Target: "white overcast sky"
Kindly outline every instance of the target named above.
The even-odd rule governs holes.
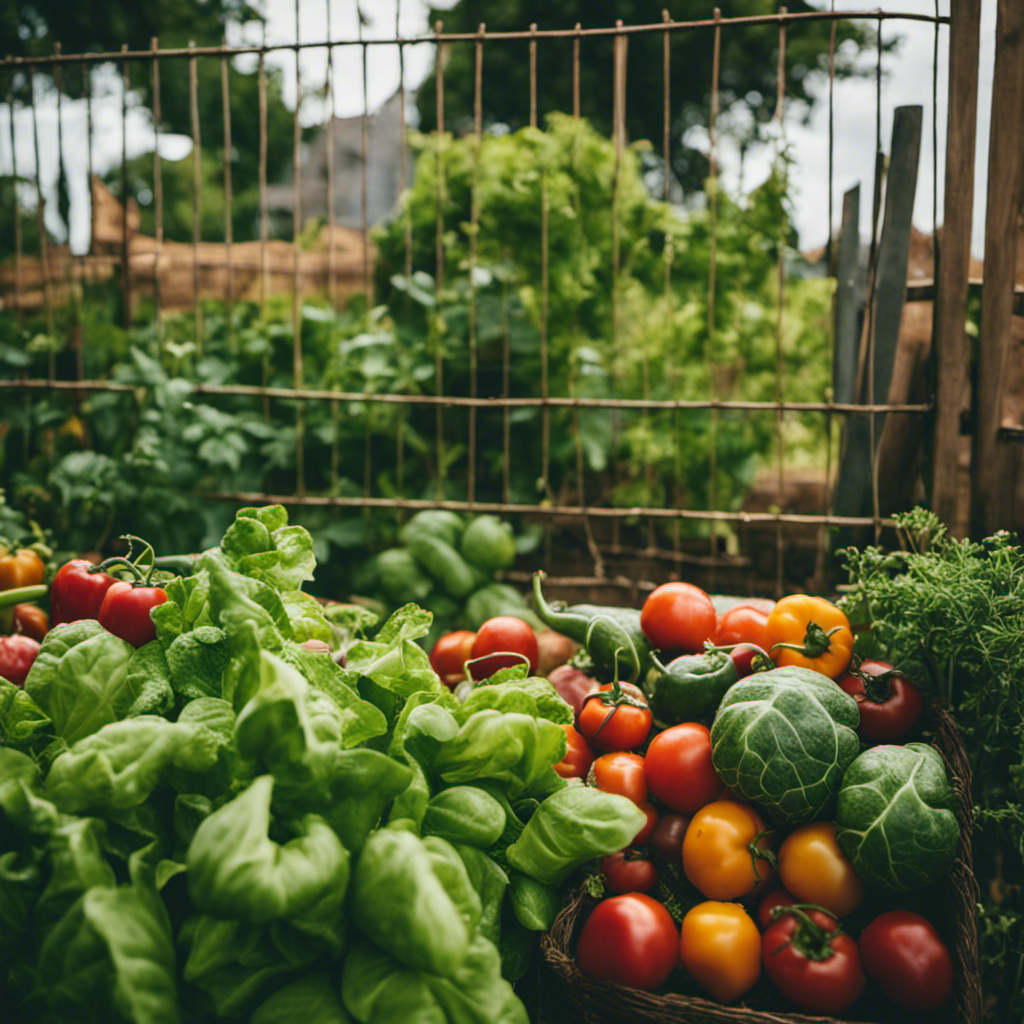
[[[921,230],[932,230],[935,181],[933,175],[932,112],[934,27],[925,22],[885,21],[883,32],[903,38],[898,52],[885,58],[881,116],[883,149],[888,153],[894,108],[919,103],[924,109],[924,126],[914,223]],[[874,77],[864,80],[838,82],[834,92],[833,224],[839,219],[843,191],[861,182],[862,232],[870,233],[870,200],[876,108]],[[797,110],[786,120],[786,136],[794,157],[793,176],[796,218],[802,250],[823,246],[828,234],[828,139],[827,78],[816,83],[821,98],[808,125],[800,124]],[[983,253],[984,213],[996,0],[983,0],[973,252]],[[81,252],[88,242],[84,104],[63,102],[64,157],[71,170],[72,246]],[[355,0],[300,0],[299,38],[304,42],[326,39],[329,10],[331,39],[357,39],[358,25]],[[121,153],[121,103],[117,96],[94,104],[93,161],[98,171],[118,163]],[[362,67],[359,47],[339,47],[335,49],[335,110],[341,117],[363,111]],[[368,46],[368,101],[371,111],[392,95],[398,85],[399,65],[396,46]],[[56,180],[56,111],[51,101],[38,103],[39,142],[44,192],[50,192]],[[948,28],[939,31],[938,98],[938,216],[941,224],[946,105]],[[296,37],[295,0],[262,0],[268,42],[292,42]],[[394,38],[397,0],[362,0],[366,37]],[[406,84],[410,89],[420,83],[432,64],[433,47],[428,44],[406,48]],[[15,122],[20,174],[34,174],[30,114],[21,110]],[[427,4],[420,0],[401,0],[400,31],[406,37],[427,31]],[[129,155],[151,148],[153,135],[148,115],[139,109],[131,114],[128,125]],[[325,80],[326,58],[324,50],[305,50],[301,58],[304,89]],[[295,55],[283,50],[267,57],[285,69],[285,101],[293,107],[295,99]],[[748,158],[743,185],[750,189],[766,174],[772,156],[768,150]],[[936,0],[889,0],[880,4],[885,11],[934,14]],[[4,105],[0,114],[0,165],[7,174],[11,168],[9,110]],[[711,1],[667,3],[671,14],[679,19],[709,14]],[[167,158],[180,158],[191,150],[188,139],[166,137],[161,150]],[[727,142],[723,153],[725,185],[737,187],[738,160],[730,158]],[[324,116],[323,106],[308,100],[303,103],[303,123],[318,123]],[[232,42],[259,42],[255,36],[239,34]],[[952,0],[939,0],[939,12],[947,15]]]

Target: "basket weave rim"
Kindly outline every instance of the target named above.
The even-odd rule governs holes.
[[[598,1021],[632,1019],[645,1024],[791,1024],[858,1024],[852,1019],[802,1013],[752,1009],[742,1005],[725,1005],[705,998],[673,992],[655,993],[610,982],[591,979],[579,970],[573,954],[573,936],[580,915],[592,901],[582,887],[573,892],[540,943],[544,960],[565,998],[588,1019]],[[947,765],[954,796],[954,807],[960,829],[960,846],[945,880],[956,930],[950,951],[954,967],[952,1014],[957,1024],[982,1024],[982,1003],[976,914],[979,892],[972,868],[971,768],[959,729],[949,711],[938,703],[930,703],[927,713],[932,740]]]

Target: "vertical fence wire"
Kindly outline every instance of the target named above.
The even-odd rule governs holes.
[[[127,106],[130,89],[130,63],[125,59],[121,67],[122,81],[121,124],[122,132],[121,167],[122,233],[122,293],[124,324],[125,329],[131,329],[133,321],[130,257],[130,196],[128,178],[128,167],[127,144],[128,137],[127,118]],[[122,44],[122,53],[128,50],[127,44]]]
[[[483,39],[486,29],[485,24],[481,22],[478,28],[479,37],[474,44],[474,140],[470,206],[469,299],[469,321],[470,396],[476,398],[478,394],[478,316],[476,288],[479,218],[479,181],[482,139],[482,91]],[[477,409],[472,405],[468,411],[468,445],[467,498],[470,503],[475,502],[477,466]]]
[[[8,89],[9,127],[10,132],[13,216],[14,220],[14,262],[15,308],[17,323],[21,322],[23,315],[22,290],[23,272],[22,262],[23,254],[22,211],[19,193],[19,183],[15,121],[15,81],[19,72],[12,71]],[[27,438],[28,431],[24,433]]]
[[[154,183],[154,246],[153,267],[154,311],[155,329],[158,358],[162,363],[164,356],[164,336],[162,311],[161,262],[164,226],[163,220],[164,206],[162,163],[160,148],[161,124],[162,119],[160,61],[157,55],[160,40],[154,35],[151,40],[152,60],[152,112],[154,127],[153,179]],[[90,145],[90,177],[91,181],[91,149]]]
[[[267,182],[268,138],[267,100],[267,85],[265,52],[261,49],[258,60],[258,114],[259,118],[258,169],[259,235],[259,301],[261,318],[265,315],[268,292],[268,229]],[[261,367],[261,384],[265,389],[268,385],[270,373],[270,354],[268,346],[263,353]],[[270,421],[270,409],[269,396],[263,395],[263,416],[266,421]],[[267,44],[264,22],[263,35],[263,45]]]
[[[399,187],[404,207],[404,220],[403,243],[404,259],[403,268],[406,285],[404,296],[405,311],[407,318],[411,307],[411,297],[408,285],[412,275],[412,208],[411,197],[408,193],[408,151],[406,117],[405,59],[405,46],[403,42],[398,42],[399,70],[399,84],[400,144]],[[396,419],[396,489],[400,496],[404,494],[405,410],[399,410]],[[401,0],[396,1],[396,38],[401,39]],[[399,509],[397,522],[402,522],[403,513]]]
[[[675,345],[674,306],[672,288],[672,273],[675,248],[674,213],[668,208],[663,254],[664,262],[664,296],[666,335],[666,376],[670,396],[675,396],[678,384],[678,365]],[[664,176],[662,199],[666,205],[670,203],[672,170],[671,159],[671,43],[672,33],[667,28],[663,36],[663,124],[662,155]],[[670,499],[673,507],[678,507],[681,501],[681,470],[679,441],[673,445],[673,475]],[[681,564],[681,520],[676,516],[672,521],[671,534],[671,548],[674,558],[673,564],[675,575],[679,575]],[[681,427],[679,409],[674,409],[671,415],[672,438],[679,439]],[[662,21],[670,27],[672,20],[667,9],[662,10]]]
[[[775,375],[776,402],[783,402],[784,386],[783,343],[785,307],[785,225],[782,225],[778,241],[777,268],[776,368]],[[786,63],[786,21],[779,22],[776,115],[778,122],[778,155],[783,175],[788,179],[785,126]],[[777,446],[777,481],[778,505],[781,512],[785,505],[785,453],[784,418],[781,406],[776,409],[775,422]],[[776,525],[776,576],[775,587],[776,597],[782,597],[784,584],[784,533],[782,523],[780,519]],[[784,5],[780,10],[780,15],[788,12]]]
[[[443,339],[441,330],[444,276],[444,103],[443,45],[439,38],[436,44],[436,136],[435,193],[436,215],[435,244],[435,308],[430,332],[434,343],[436,393],[440,398],[444,393]],[[443,406],[438,402],[435,415],[436,453],[436,494],[438,501],[445,498],[446,459],[444,436],[444,417]],[[440,37],[443,31],[443,22],[439,19],[435,24],[436,35]]]
[[[302,104],[301,53],[299,46],[300,40],[300,0],[295,0],[295,77],[296,99],[293,121],[293,240],[292,244],[293,266],[292,297],[293,350],[292,354],[293,374],[293,385],[297,390],[302,388],[304,377],[302,337],[301,258],[302,210],[301,108]],[[295,408],[295,434],[296,490],[299,495],[304,494],[306,489],[305,468],[305,404],[297,401]]]
[[[875,124],[876,172],[873,207],[870,265],[871,269],[870,277],[871,283],[867,310],[868,322],[867,338],[868,350],[868,400],[872,407],[869,417],[869,461],[871,485],[872,513],[874,521],[874,541],[879,544],[881,530],[877,471],[876,430],[875,398],[876,314],[878,234],[884,176],[884,159],[882,153],[881,127],[882,63],[883,48],[882,33],[882,19],[877,20],[877,49],[875,82],[876,96]]]
[[[202,317],[200,290],[199,247],[201,236],[202,199],[201,142],[198,96],[198,73],[197,58],[194,54],[189,57],[188,69],[189,73],[189,99],[191,115],[191,126],[193,142],[193,202],[192,206],[193,218],[193,309],[196,353],[197,357],[202,357],[204,345],[204,327]],[[195,45],[194,41],[189,41],[189,49],[194,51]]]
[[[42,288],[47,331],[50,341],[48,359],[48,380],[52,382],[55,377],[55,355],[52,343],[54,332],[52,300],[50,285],[50,268],[49,249],[44,219],[45,205],[42,186],[42,174],[39,139],[38,114],[35,93],[34,67],[29,66],[28,85],[31,109],[32,132],[35,164],[35,179],[37,204],[36,218],[39,241],[40,264],[42,277]]]
[[[613,189],[611,198],[612,242],[611,265],[611,382],[613,395],[618,392],[618,369],[620,300],[619,289],[621,247],[620,220],[620,184],[625,136],[625,89],[626,37],[621,34],[622,20],[617,19],[613,48],[613,105],[612,128],[614,151]],[[618,483],[618,454],[620,423],[620,415],[617,407],[611,413],[611,483],[613,495]],[[621,544],[621,522],[617,516],[612,523],[612,544],[617,550]]]
[[[232,137],[232,126],[230,102],[229,63],[227,56],[222,56],[220,64],[221,78],[221,94],[223,113],[223,172],[225,252],[227,321],[227,338],[229,349],[233,354],[237,351],[234,322],[234,287],[232,257],[233,233]]]
[[[81,335],[80,312],[74,289],[71,237],[70,198],[67,212],[64,218],[67,233],[66,244],[66,255],[62,261],[63,265],[62,281],[65,291],[62,304],[71,308],[72,321],[69,325],[68,337],[77,360],[81,350]],[[58,213],[63,213],[60,209],[60,181],[64,180],[66,194],[68,181],[65,167],[63,121],[63,65],[58,61],[54,66],[53,73],[56,98],[57,158],[58,178],[57,182],[58,198]],[[55,55],[59,59],[62,53],[62,44],[58,41],[54,44]],[[80,392],[75,392],[76,412],[81,396]]]
[[[332,45],[331,0],[325,0],[325,22],[328,45],[326,49],[325,95],[326,191],[328,243],[327,250],[326,290],[331,316],[331,364],[334,368],[331,377],[331,390],[339,390],[340,358],[337,327],[338,309],[338,300],[335,263],[336,225],[334,168],[335,164],[335,120],[336,112],[334,66],[334,49]],[[331,492],[337,492],[340,472],[340,442],[339,437],[341,412],[340,401],[335,399],[330,402],[331,435],[329,481]]]
[[[541,395],[544,401],[541,411],[542,443],[540,489],[542,500],[552,500],[550,484],[550,408],[547,402],[549,394],[549,194],[546,139],[541,138],[540,195],[541,302],[540,321]],[[534,22],[530,29],[534,36],[530,41],[530,125],[538,128],[537,96],[537,26]],[[552,525],[550,519],[545,519],[543,559],[545,571],[550,572],[552,557]]]
[[[704,356],[708,373],[710,394],[715,396],[714,356],[717,324],[715,310],[717,296],[719,187],[717,123],[720,111],[721,39],[721,10],[716,7],[713,14],[714,27],[709,125],[709,261],[707,303],[707,332]],[[708,508],[713,511],[717,504],[717,442],[718,410],[712,408],[709,417],[709,455]],[[711,561],[710,570],[713,579],[717,557],[717,532],[713,517],[709,524],[709,553]],[[681,438],[677,438],[677,458],[681,460]]]
[[[836,333],[835,329],[837,297],[836,272],[834,265],[834,102],[835,76],[835,47],[837,35],[837,22],[833,19],[830,23],[830,32],[828,58],[829,78],[828,84],[827,173],[827,233],[825,249],[826,279],[829,283],[828,357],[830,384],[827,393],[830,401],[834,399],[834,374]],[[832,410],[825,412],[825,474],[822,498],[822,516],[827,515],[832,505],[832,453],[834,429],[834,419]],[[819,529],[815,573],[816,584],[819,588],[823,585],[828,542],[827,529],[823,524]],[[831,0],[831,12],[835,12],[835,0]]]
[[[360,144],[361,154],[360,195],[363,285],[364,291],[364,328],[369,332],[373,305],[369,258],[368,187],[369,155],[368,136],[368,90],[367,47],[363,37],[363,17],[362,4],[357,0],[356,7],[359,39],[361,43],[361,53],[362,111],[360,119]],[[364,421],[364,457],[363,476],[364,496],[368,498],[372,495],[372,423],[373,405],[367,402]],[[368,536],[371,525],[371,509],[368,504],[364,511],[364,524]]]

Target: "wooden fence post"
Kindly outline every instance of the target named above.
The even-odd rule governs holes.
[[[998,0],[989,149],[988,189],[977,395],[977,413],[972,455],[971,529],[974,534],[988,534],[998,529],[1017,529],[1024,525],[1024,511],[1015,502],[1018,472],[1022,456],[1020,440],[1000,436],[1005,411],[1008,427],[1018,418],[1024,386],[1024,367],[1014,347],[1014,289],[1019,225],[1024,189],[1024,137],[1020,134],[1024,118],[1024,7],[1019,0]]]
[[[950,8],[948,115],[945,167],[945,194],[941,246],[937,246],[935,277],[937,285],[934,350],[937,361],[937,384],[932,493],[932,508],[954,533],[964,533],[966,522],[957,523],[957,489],[962,417],[970,408],[970,343],[965,329],[973,211],[970,199],[974,186],[981,0],[957,0]]]

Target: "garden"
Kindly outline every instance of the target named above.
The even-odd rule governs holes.
[[[984,290],[968,274],[970,222],[960,239],[949,166],[940,263],[932,231],[928,286],[914,283],[912,214],[918,148],[898,110],[889,151],[876,153],[871,237],[832,216],[825,249],[810,253],[799,232],[802,177],[785,130],[785,101],[809,118],[842,82],[880,85],[905,17],[925,25],[952,95],[965,88],[981,3],[867,19],[746,0],[713,13],[598,4],[581,27],[574,4],[452,4],[415,32],[357,6],[352,37],[294,14],[288,43],[273,39],[274,10],[223,2],[75,14],[55,50],[55,13],[41,3],[33,33],[3,28],[10,134],[0,254],[0,974],[5,1012],[26,1023],[202,1024],[623,1021],[1017,1024],[1024,1016],[1024,556],[1013,506],[994,503],[986,444],[984,391],[1003,299],[1016,331],[1021,310],[987,239]],[[371,51],[398,54],[398,125],[370,112]],[[948,364],[975,378],[973,411],[949,402]],[[1014,364],[997,393],[1002,444],[1012,444]],[[118,156],[94,168],[107,108],[117,104]],[[53,104],[58,142],[49,185],[38,114]],[[954,139],[975,133],[949,105],[944,161],[962,173]],[[77,115],[87,115],[88,173],[65,149]],[[1021,54],[1000,7],[996,75]],[[914,304],[931,303],[925,362],[915,365]],[[339,115],[345,75],[362,76],[361,114]],[[416,90],[405,88],[417,47],[434,55]],[[394,203],[371,221],[377,187],[395,178]],[[901,497],[879,467],[905,456]],[[79,246],[81,188],[90,196],[88,245]],[[175,161],[161,138],[190,136],[189,154]],[[393,163],[373,169],[387,138],[400,139]]]

